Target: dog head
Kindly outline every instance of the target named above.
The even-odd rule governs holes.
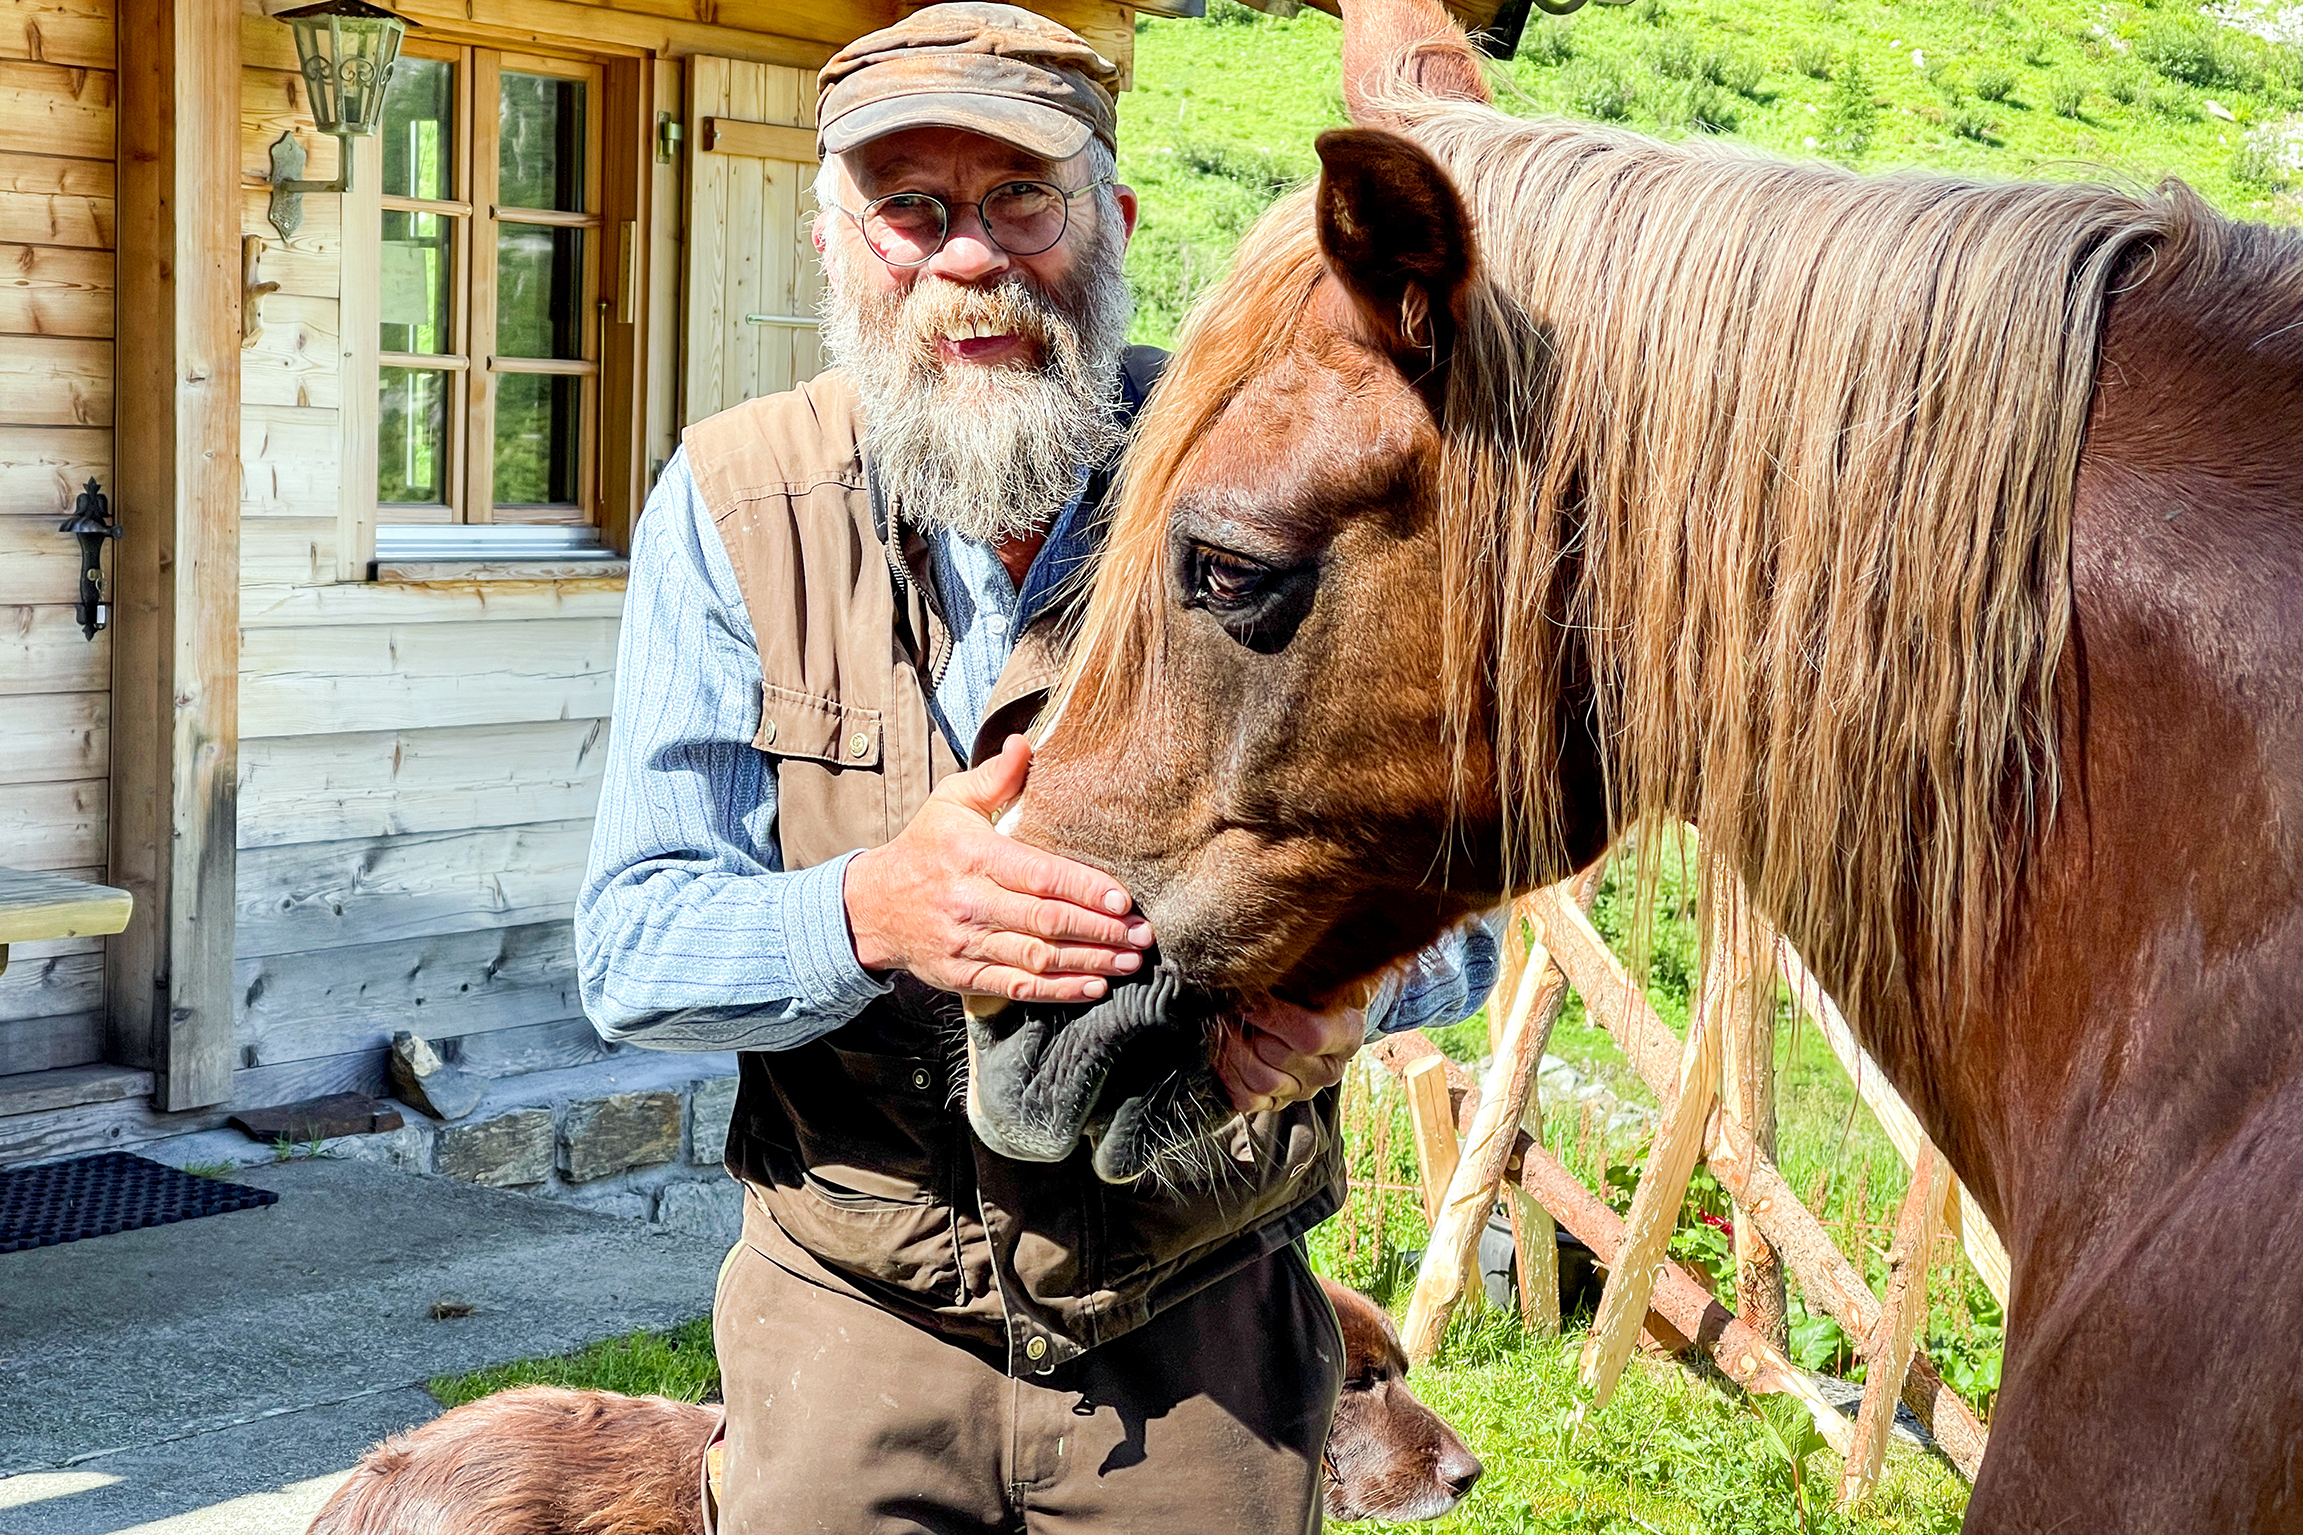
[[[1373,1518],[1400,1521],[1437,1519],[1453,1510],[1469,1493],[1484,1469],[1451,1426],[1411,1393],[1404,1380],[1409,1364],[1392,1319],[1369,1298],[1336,1283],[1321,1281],[1340,1322],[1345,1345],[1345,1376],[1324,1461],[1324,1499],[1327,1518],[1340,1521]]]

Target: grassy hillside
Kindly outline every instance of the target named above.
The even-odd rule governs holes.
[[[2084,0],[1640,0],[1624,7],[1592,5],[1565,21],[1533,17],[1517,59],[1501,67],[1507,110],[1617,122],[1671,136],[1706,132],[1792,156],[1826,157],[1869,170],[1909,166],[2005,175],[2108,176],[2146,183],[2177,174],[2234,216],[2303,223],[2303,7],[2245,0],[2225,8],[2252,31],[2179,3],[2097,4]],[[1279,22],[1226,0],[1212,0],[1206,20],[1139,22],[1136,89],[1123,100],[1121,174],[1142,192],[1146,214],[1128,268],[1138,296],[1137,339],[1167,342],[1193,296],[1221,271],[1240,232],[1282,189],[1314,173],[1313,136],[1340,121],[1339,24],[1317,11]]]

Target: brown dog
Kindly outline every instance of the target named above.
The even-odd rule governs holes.
[[[1484,1468],[1449,1424],[1410,1392],[1403,1380],[1410,1365],[1391,1317],[1368,1297],[1324,1278],[1321,1283],[1338,1317],[1345,1343],[1346,1374],[1324,1458],[1326,1515],[1332,1519],[1431,1520],[1451,1512],[1471,1490]]]
[[[702,1464],[720,1425],[719,1409],[663,1399],[539,1386],[506,1391],[457,1408],[429,1424],[389,1439],[366,1456],[315,1518],[307,1535],[702,1535]],[[1451,1427],[1409,1392],[1403,1381],[1408,1365],[1397,1332],[1382,1309],[1356,1291],[1322,1280],[1345,1339],[1345,1377],[1324,1462],[1325,1510],[1331,1519],[1433,1520],[1456,1507],[1483,1469]]]

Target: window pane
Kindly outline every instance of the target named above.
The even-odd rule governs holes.
[[[498,202],[504,206],[583,212],[585,82],[505,71],[501,76],[499,174]]]
[[[447,353],[455,350],[450,334],[454,227],[463,221],[439,215],[383,211],[380,285],[381,349],[409,353]]]
[[[446,504],[449,376],[439,371],[386,367],[380,370],[380,433],[378,463],[378,503],[440,505]]]
[[[498,296],[496,355],[574,360],[582,358],[583,230],[506,223],[498,225]]]
[[[496,376],[494,501],[500,505],[572,503],[578,499],[579,414],[584,380],[574,376],[502,374]]]
[[[447,61],[403,56],[396,64],[386,97],[381,128],[383,163],[383,194],[428,199],[453,199],[454,65]]]

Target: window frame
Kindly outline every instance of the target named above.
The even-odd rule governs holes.
[[[371,526],[479,526],[499,523],[605,527],[600,408],[608,383],[603,358],[609,316],[602,302],[610,222],[604,160],[609,134],[609,61],[594,57],[410,37],[402,51],[454,65],[454,188],[461,197],[434,200],[377,194],[377,212],[431,213],[453,220],[450,351],[430,355],[376,351],[377,375],[367,390],[375,399],[383,366],[444,373],[448,384],[444,517],[409,516],[410,512],[443,510],[441,504],[383,502],[372,472],[365,490],[373,509]],[[511,207],[500,202],[500,80],[505,71],[585,82],[582,212]],[[583,230],[578,300],[577,359],[513,358],[496,354],[499,239],[506,224]],[[577,376],[576,500],[530,504],[497,502],[495,422],[503,377]],[[382,432],[380,409],[369,423],[371,433]]]

